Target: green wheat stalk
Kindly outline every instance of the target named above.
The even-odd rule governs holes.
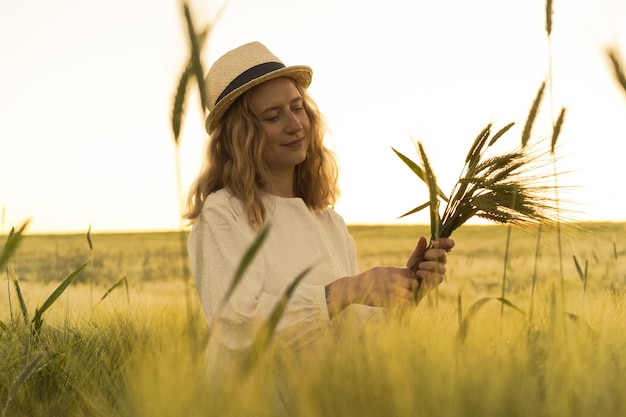
[[[7,293],[11,320],[13,317],[13,311],[12,309],[9,273],[9,261],[17,249],[21,242],[24,233],[30,221],[26,219],[17,230],[13,227],[8,234],[6,242],[0,254],[0,270],[6,267],[7,279]],[[3,217],[4,215],[4,208],[3,210]]]
[[[111,293],[113,291],[124,284],[126,291],[127,301],[130,305],[129,292],[128,281],[126,276],[125,276],[108,289],[106,291],[100,299],[96,305],[100,304],[104,299],[108,297]]]
[[[200,109],[202,113],[207,106],[207,94],[205,86],[204,73],[201,56],[203,48],[209,35],[212,25],[208,25],[198,33],[193,22],[192,12],[187,2],[182,0],[182,8],[189,45],[189,58],[183,69],[177,85],[173,103],[171,119],[173,136],[175,147],[175,172],[177,188],[177,196],[179,212],[179,239],[181,255],[181,263],[182,279],[184,284],[190,334],[195,334],[192,329],[193,325],[193,315],[189,279],[190,274],[187,259],[187,247],[183,219],[184,204],[180,155],[180,136],[189,82],[195,78],[200,100]]]
[[[553,125],[553,130],[552,134],[550,152],[552,158],[554,185],[556,212],[557,244],[558,248],[561,292],[561,299],[562,303],[565,301],[564,276],[561,229],[561,222],[559,204],[559,192],[557,168],[557,161],[555,149],[558,138],[560,134],[565,117],[566,111],[565,107],[563,107],[560,112],[557,121]]]
[[[87,231],[86,238],[88,243],[89,249],[89,261],[93,266],[93,243],[91,237],[91,224],[90,224]],[[91,306],[93,309],[93,274],[91,274],[89,278],[90,290],[90,300]]]
[[[539,89],[533,102],[525,123],[522,135],[521,142],[522,150],[526,147],[531,136],[533,127],[541,104],[545,88],[545,82],[543,82]],[[508,224],[505,250],[503,274],[501,286],[501,298],[504,299],[506,292],[506,282],[508,266],[511,234],[512,230],[511,224]],[[551,15],[546,21],[546,28],[551,27]],[[504,304],[502,304],[500,313],[502,320],[504,312]],[[516,203],[515,194],[511,203],[513,207]],[[547,13],[551,14],[551,3],[547,8]]]
[[[553,13],[552,2],[551,0],[547,0],[546,3],[546,28],[547,36],[550,38],[552,30],[552,17]]]
[[[624,69],[623,61],[620,53],[616,47],[610,47],[606,49],[606,53],[611,63],[614,74],[616,80],[624,91],[626,93],[626,73]]]

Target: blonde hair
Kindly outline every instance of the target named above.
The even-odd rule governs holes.
[[[183,217],[194,223],[200,215],[204,201],[208,195],[223,188],[243,202],[249,224],[256,229],[260,229],[266,220],[266,210],[262,201],[262,193],[272,191],[269,171],[263,161],[264,135],[259,121],[252,111],[249,104],[249,94],[245,93],[231,105],[211,135],[206,147],[204,163],[202,169],[190,188],[187,200],[187,211]],[[338,174],[337,164],[334,155],[323,143],[326,130],[326,125],[316,104],[304,88],[294,82],[303,98],[304,106],[310,120],[310,143],[306,159],[295,167],[294,182],[294,195],[303,199],[309,210],[318,211],[334,205],[339,195],[337,182]]]

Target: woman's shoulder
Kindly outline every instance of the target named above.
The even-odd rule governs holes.
[[[334,208],[329,206],[324,209],[319,211],[316,213],[319,218],[335,224],[342,227],[347,227],[343,218]]]
[[[241,214],[243,208],[240,200],[231,194],[225,187],[209,194],[205,199],[203,205],[203,213],[210,212],[216,212],[237,214]]]
[[[215,204],[228,203],[233,196],[226,188],[222,188],[209,194],[205,199],[205,204]]]

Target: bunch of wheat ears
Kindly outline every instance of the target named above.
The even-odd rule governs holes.
[[[554,225],[559,211],[557,197],[551,197],[550,191],[555,187],[548,182],[556,174],[547,174],[545,168],[551,163],[546,156],[553,155],[556,135],[553,135],[552,147],[544,150],[537,144],[529,144],[527,137],[515,150],[494,155],[493,145],[515,124],[510,123],[492,135],[492,124],[488,124],[475,139],[468,153],[460,176],[448,198],[440,189],[422,143],[416,143],[421,164],[416,163],[395,149],[391,148],[405,164],[428,186],[429,200],[399,217],[403,217],[428,208],[430,212],[431,242],[440,237],[450,237],[455,230],[475,216],[499,223],[521,226]],[[446,205],[440,216],[440,201],[444,201]]]

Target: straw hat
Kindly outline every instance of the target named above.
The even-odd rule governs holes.
[[[306,89],[310,84],[312,79],[312,69],[307,66],[287,66],[281,61],[263,45],[259,41],[245,44],[226,53],[215,62],[209,70],[205,79],[206,83],[209,113],[204,126],[209,134],[213,131],[231,104],[240,96],[253,87],[265,81],[279,77],[286,76],[291,78]]]

